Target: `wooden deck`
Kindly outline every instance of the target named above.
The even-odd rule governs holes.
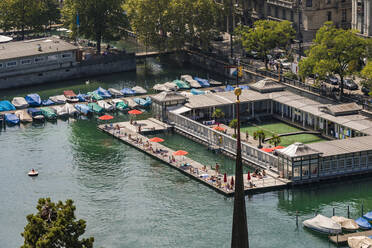
[[[223,175],[218,173],[209,166],[205,166],[185,156],[177,157],[179,156],[174,156],[174,160],[172,162],[172,155],[175,151],[159,143],[155,143],[149,142],[147,137],[143,135],[142,130],[139,134],[138,126],[130,124],[130,122],[122,122],[118,123],[113,123],[112,126],[104,125],[99,125],[97,128],[128,144],[156,159],[161,161],[173,168],[203,184],[226,196],[233,196],[235,190],[227,188],[232,176],[228,176],[227,181],[228,183],[223,183]],[[262,179],[255,178],[251,178],[250,182],[254,184],[254,187],[250,187],[247,178],[247,173],[244,176],[245,194],[262,192],[284,187],[286,187],[286,183],[268,175]],[[160,130],[159,124],[151,120],[145,120],[148,128],[152,128],[158,125],[158,130]],[[214,181],[210,181],[212,175],[221,179]],[[157,153],[153,150],[159,149],[165,151],[162,153]],[[186,168],[182,165],[186,163],[192,165]],[[164,130],[168,127],[165,123],[162,127]]]
[[[349,237],[362,236],[371,236],[372,234],[372,230],[367,230],[369,231],[364,231],[352,233],[345,234],[341,235],[329,236],[329,238],[333,243],[338,244],[346,244]]]

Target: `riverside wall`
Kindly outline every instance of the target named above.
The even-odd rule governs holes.
[[[123,54],[119,55],[109,55],[98,58],[86,60],[79,62],[64,64],[54,67],[46,67],[45,70],[41,70],[33,72],[20,72],[20,74],[12,76],[0,75],[0,89],[12,88],[53,82],[99,75],[136,70],[136,61],[135,54]]]

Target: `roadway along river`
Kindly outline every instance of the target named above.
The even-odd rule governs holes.
[[[73,199],[77,206],[77,217],[87,220],[87,234],[95,237],[95,247],[163,247],[230,247],[233,201],[223,196],[159,162],[97,130],[95,120],[82,120],[66,122],[59,120],[56,124],[48,123],[44,126],[30,126],[8,128],[0,133],[0,219],[0,247],[5,248],[19,247],[22,243],[21,233],[26,223],[26,215],[34,212],[38,197],[51,197],[53,201]],[[371,183],[369,178],[324,185],[277,191],[247,197],[247,207],[250,243],[252,247],[332,247],[326,238],[303,229],[300,222],[314,215],[316,211],[328,216],[332,215],[332,208],[336,208],[336,213],[345,216],[349,204],[352,217],[359,217],[362,201],[366,210],[372,210]],[[206,77],[207,73],[188,66],[180,68],[170,63],[152,60],[148,65],[150,69],[145,74],[142,67],[135,73],[127,73],[90,79],[90,83],[86,85],[84,80],[40,86],[28,90],[20,89],[0,92],[0,99],[10,99],[14,96],[34,92],[40,93],[44,97],[61,93],[64,88],[84,91],[93,90],[99,86],[120,88],[137,84],[149,86],[157,82],[166,82],[186,73]],[[177,148],[183,146],[186,151],[191,145],[194,158],[212,163],[218,162],[233,165],[233,160],[217,157],[204,148],[178,135],[164,135],[168,145]],[[26,175],[30,168],[36,168],[40,174],[37,178],[31,178]],[[296,228],[295,214],[299,210],[299,228]],[[126,115],[118,115],[115,120],[126,119]]]

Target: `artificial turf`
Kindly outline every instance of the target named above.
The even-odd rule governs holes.
[[[268,122],[256,123],[249,123],[240,129],[242,133],[248,132],[250,137],[253,138],[253,133],[258,130],[263,130],[265,134],[266,138],[270,138],[274,134],[281,134],[302,131],[301,129],[294,127],[279,121],[273,120]],[[279,145],[283,146],[287,146],[292,144],[296,142],[300,142],[306,144],[316,142],[323,141],[326,140],[316,135],[310,134],[298,134],[296,135],[280,137],[281,141]]]

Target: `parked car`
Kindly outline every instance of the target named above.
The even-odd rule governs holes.
[[[281,64],[283,69],[285,69],[290,70],[291,68],[291,62],[289,62],[285,57],[284,59],[280,59],[276,60],[276,62]]]
[[[219,34],[218,34],[214,36],[213,39],[215,41],[224,41],[224,39],[223,35]]]
[[[333,85],[338,85],[339,83],[339,81],[337,77],[332,76],[328,76],[327,78],[326,76],[326,82]]]
[[[365,95],[369,95],[370,91],[371,91],[370,88],[369,88],[365,86],[364,85],[361,89],[361,90],[364,94]]]
[[[352,90],[356,90],[358,89],[358,85],[351,79],[345,79],[344,82],[344,87],[347,89]]]

